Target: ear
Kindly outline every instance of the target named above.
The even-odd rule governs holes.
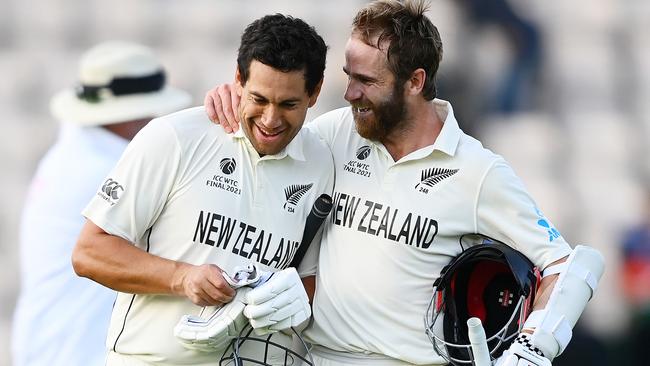
[[[322,78],[316,86],[313,93],[309,97],[309,102],[308,107],[312,107],[316,102],[320,93],[324,78],[323,80]]]
[[[416,95],[421,93],[424,87],[426,79],[426,72],[422,68],[418,68],[412,72],[411,76],[406,82],[405,87],[405,91],[410,95]]]
[[[239,67],[236,68],[235,78],[235,82],[233,85],[234,88],[236,92],[239,96],[241,96],[243,87],[242,79]]]

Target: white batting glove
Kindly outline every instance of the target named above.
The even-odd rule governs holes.
[[[232,339],[236,337],[247,324],[247,320],[243,313],[245,305],[244,300],[246,293],[252,289],[245,287],[237,290],[236,295],[232,301],[222,306],[213,306],[204,308],[209,312],[205,318],[191,315],[184,315],[179,321],[174,329],[174,334],[179,342],[186,348],[204,352],[213,352],[227,346]]]
[[[530,335],[524,333],[520,333],[516,340],[511,345],[494,363],[495,366],[550,366],[552,365],[550,360],[543,356],[542,352],[533,345],[530,340]]]
[[[257,334],[262,335],[298,326],[311,317],[311,309],[306,291],[295,268],[291,267],[275,273],[263,284],[246,293],[244,313]]]

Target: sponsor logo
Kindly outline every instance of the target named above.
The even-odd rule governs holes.
[[[236,168],[236,161],[232,158],[225,158],[220,161],[220,168],[223,173],[227,175],[229,175],[233,173]]]
[[[313,187],[313,182],[308,184],[304,185],[295,184],[297,185],[291,185],[285,188],[285,196],[286,200],[283,206],[288,212],[294,212],[294,208],[298,203],[303,196]]]
[[[509,307],[513,302],[514,294],[507,289],[503,289],[505,290],[500,291],[498,301],[500,306],[505,307]]]
[[[102,186],[100,190],[97,194],[103,199],[111,204],[111,206],[115,205],[119,200],[121,196],[124,191],[124,187],[116,181],[109,177]]]
[[[549,237],[549,242],[553,242],[556,238],[557,239],[561,237],[561,235],[557,229],[551,225],[551,223],[546,219],[541,211],[537,208],[535,208],[538,219],[537,224],[543,228],[547,233]]]
[[[360,160],[364,160],[369,156],[371,151],[371,147],[367,145],[364,145],[357,150],[356,155],[357,159]]]
[[[415,189],[420,192],[424,193],[428,193],[429,191],[428,187],[432,187],[441,181],[452,176],[458,172],[458,169],[432,168],[422,170],[420,182],[415,185]]]

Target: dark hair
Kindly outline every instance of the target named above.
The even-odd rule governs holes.
[[[237,61],[242,83],[245,84],[249,76],[249,67],[252,60],[256,60],[264,64],[284,72],[304,70],[306,92],[310,95],[313,94],[318,84],[323,78],[326,60],[327,47],[322,38],[314,28],[300,19],[280,14],[268,15],[256,20],[247,26],[241,38]]]
[[[353,31],[359,34],[364,42],[378,48],[387,40],[389,44],[387,52],[388,65],[399,83],[406,81],[416,69],[421,68],[426,72],[426,78],[423,90],[423,97],[427,100],[433,100],[436,96],[435,76],[442,58],[442,41],[437,28],[425,15],[427,4],[422,0],[377,0],[369,4],[358,12],[353,21]],[[376,44],[370,43],[377,36]]]

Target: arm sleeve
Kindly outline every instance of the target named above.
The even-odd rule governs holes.
[[[570,247],[551,222],[545,217],[527,191],[519,178],[504,160],[498,158],[487,172],[479,191],[476,209],[476,229],[478,233],[484,234],[508,244],[525,255],[537,266],[541,269],[545,268],[551,263],[568,255],[571,251]]]
[[[119,236],[135,244],[153,224],[162,210],[175,182],[181,156],[178,141],[172,127],[165,120],[153,120],[138,133],[128,146],[119,161],[99,188],[96,194],[83,211],[83,215],[110,234]]]

